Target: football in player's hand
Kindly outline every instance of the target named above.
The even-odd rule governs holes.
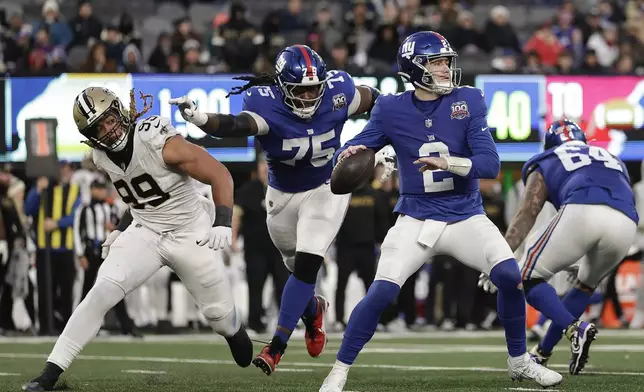
[[[373,150],[368,148],[360,150],[353,154],[341,160],[334,168],[331,178],[331,191],[335,194],[349,194],[362,187],[372,178],[374,169],[375,159],[375,154]]]

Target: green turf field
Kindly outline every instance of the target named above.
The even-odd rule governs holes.
[[[219,391],[274,391],[284,392],[317,391],[334,360],[341,336],[332,334],[325,353],[318,359],[308,357],[301,336],[294,338],[276,373],[269,377],[253,366],[242,370],[234,365],[224,341],[211,334],[185,336],[152,336],[142,340],[103,338],[91,343],[63,377],[65,388],[74,391]],[[543,389],[530,382],[514,383],[507,376],[505,346],[501,333],[463,333],[432,333],[401,335],[379,334],[366,348],[351,371],[345,390],[354,392],[401,391],[538,391]],[[563,384],[551,390],[558,391],[609,392],[644,391],[644,333],[627,331],[601,331],[593,347],[590,363],[582,376],[569,376],[567,372],[568,346],[563,341],[551,360],[553,367],[565,375]],[[46,357],[53,345],[53,339],[18,339],[0,338],[0,391],[18,391],[23,383],[40,371]],[[262,344],[256,344],[257,352]]]

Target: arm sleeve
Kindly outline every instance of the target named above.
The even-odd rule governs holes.
[[[257,89],[251,89],[246,92],[243,96],[242,105],[242,113],[248,114],[255,122],[257,126],[257,135],[264,135],[268,133],[270,129],[268,122],[258,113],[259,111],[257,107],[258,105],[257,101],[263,98],[265,99],[269,99],[269,97],[256,96],[260,94]],[[271,97],[275,100],[274,94],[272,94],[272,90],[265,90],[269,92]],[[264,103],[269,105],[269,102]]]
[[[78,196],[75,201],[72,207],[72,210],[70,214],[61,218],[58,222],[58,227],[61,228],[67,228],[72,226],[74,222],[74,216],[76,211],[80,205],[81,204],[81,200],[80,196]]]
[[[38,213],[41,198],[39,193],[38,193],[35,185],[29,192],[25,201],[24,206],[25,213],[30,216],[36,216]]]
[[[334,156],[334,164],[336,163],[339,155],[349,146],[363,145],[377,152],[385,146],[390,143],[385,132],[385,121],[384,117],[386,114],[382,112],[381,98],[379,99],[376,104],[373,110],[369,121],[363,130],[352,139],[347,142],[344,146],[337,150]]]
[[[85,239],[86,235],[85,220],[85,211],[87,207],[81,207],[77,212],[74,217],[73,234],[74,232],[74,246],[76,254],[79,258],[85,255]]]
[[[500,160],[495,143],[489,130],[487,123],[487,116],[488,112],[487,107],[481,92],[477,89],[479,95],[476,100],[475,107],[468,125],[467,142],[472,155],[469,159],[472,161],[472,168],[468,174],[468,177],[475,178],[496,178],[500,170]]]

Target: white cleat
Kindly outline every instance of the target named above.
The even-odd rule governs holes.
[[[532,380],[544,388],[559,385],[563,380],[563,376],[556,372],[536,363],[527,352],[522,357],[508,358],[509,375],[511,379],[520,381],[525,380]]]
[[[335,366],[334,367],[329,374],[325,379],[321,387],[320,386],[319,392],[342,392],[347,380],[348,370],[342,369]]]

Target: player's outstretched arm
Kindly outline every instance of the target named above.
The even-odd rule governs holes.
[[[196,145],[185,140],[182,136],[177,135],[167,140],[162,152],[164,161],[167,165],[176,167],[193,178],[203,183],[211,185],[212,191],[212,195],[217,211],[216,219],[220,219],[220,209],[225,209],[221,213],[227,215],[229,220],[232,221],[233,195],[233,180],[231,174],[225,166],[210,155],[207,151]]]
[[[547,199],[548,195],[547,190],[543,176],[538,171],[533,171],[528,177],[526,183],[526,188],[518,209],[511,222],[506,233],[505,238],[513,252],[521,245],[532,228]]]
[[[361,149],[368,148],[372,149],[377,152],[390,143],[390,142],[385,132],[385,124],[383,115],[381,105],[377,104],[373,109],[369,121],[363,130],[344,144],[341,148],[337,150],[334,156],[334,166],[340,160],[355,153]]]
[[[186,121],[194,124],[210,136],[219,137],[246,137],[264,134],[268,132],[268,125],[262,117],[252,112],[244,111],[236,115],[200,112],[193,101],[186,96],[169,100],[169,103],[178,106],[181,115]]]
[[[467,143],[472,155],[468,158],[471,162],[471,168],[466,176],[470,178],[488,178],[492,179],[497,177],[500,170],[500,159],[493,139],[487,123],[488,110],[482,92],[477,89],[468,89],[469,97],[468,101],[470,105],[471,116],[469,120],[467,134]]]
[[[359,115],[371,112],[380,93],[378,89],[363,85],[357,85],[356,88],[357,100],[355,97],[354,99],[357,104],[357,107],[349,109],[350,115]],[[352,106],[354,105],[352,102]]]

